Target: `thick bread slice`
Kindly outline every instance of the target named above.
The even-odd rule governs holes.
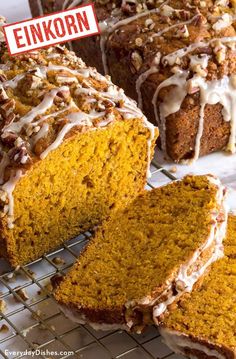
[[[158,323],[174,302],[180,299],[181,295],[192,290],[193,285],[204,273],[210,264],[222,256],[222,241],[225,235],[227,215],[224,205],[225,190],[218,180],[210,176],[187,176],[182,181],[178,181],[145,193],[133,201],[126,209],[118,211],[100,228],[80,257],[78,261],[56,290],[55,297],[65,312],[72,320],[90,324],[94,327],[103,329],[112,328],[122,328],[139,332],[148,324],[154,322]]]
[[[224,242],[224,248],[225,256],[214,264],[209,274],[205,277],[201,288],[193,291],[190,298],[181,300],[176,308],[166,319],[160,328],[160,331],[167,345],[176,352],[191,358],[208,359],[236,359],[236,217],[229,215],[228,230],[227,236]]]

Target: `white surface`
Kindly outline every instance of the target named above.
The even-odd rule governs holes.
[[[0,0],[0,15],[2,15],[6,17],[8,22],[14,22],[27,19],[32,17],[28,2],[27,0]]]
[[[214,153],[207,156],[202,157],[196,162],[190,165],[176,164],[170,161],[165,161],[161,152],[162,151],[156,151],[156,161],[166,169],[171,171],[174,168],[176,168],[176,172],[172,174],[178,178],[180,178],[188,174],[207,174],[211,173],[219,177],[223,183],[229,188],[228,201],[231,210],[234,211],[236,210],[236,154],[233,155],[222,152]],[[159,178],[153,182],[155,186],[163,182],[164,185],[165,178]]]

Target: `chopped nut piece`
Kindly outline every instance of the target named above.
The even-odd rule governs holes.
[[[15,288],[15,292],[23,301],[27,301],[29,299],[29,295],[28,297],[26,290],[22,288],[16,289],[18,288]],[[15,299],[16,301],[20,301],[19,300],[16,296]]]
[[[171,172],[169,173],[176,173],[177,172],[177,168],[178,167],[174,166],[172,167],[171,167],[169,171]]]
[[[7,308],[6,302],[2,299],[0,299],[0,312],[4,312]]]
[[[4,102],[3,101],[8,99],[8,96],[3,88],[4,87],[0,87],[0,103]]]
[[[61,274],[57,274],[53,276],[50,278],[51,283],[51,287],[54,289],[56,289],[56,288],[60,283],[62,281],[63,277]]]
[[[189,20],[191,17],[190,11],[184,10],[175,10],[175,12],[176,16],[182,20]]]
[[[187,26],[188,25],[181,25],[183,26],[179,26],[176,32],[175,37],[180,38],[185,38],[189,37],[189,32]]]
[[[40,320],[39,319],[41,316],[42,312],[38,309],[36,311],[31,314],[31,317],[36,320]]]
[[[1,139],[4,144],[10,147],[13,147],[18,136],[14,133],[8,132],[6,132],[1,135]]]
[[[143,44],[143,40],[140,38],[136,38],[135,40],[135,44],[139,47],[141,47]]]
[[[14,283],[16,280],[16,274],[13,272],[10,273],[4,276],[4,280],[8,282]]]
[[[9,331],[9,327],[5,324],[2,324],[0,328],[0,332],[3,333],[5,333]]]
[[[7,118],[11,113],[14,110],[15,106],[15,101],[16,100],[12,99],[7,98],[7,99],[3,101],[0,107],[0,113],[5,117],[3,118]]]
[[[7,80],[7,78],[4,74],[0,74],[0,82],[3,82]]]
[[[173,14],[175,10],[171,7],[169,5],[166,5],[162,6],[161,10],[161,14],[167,17],[169,17]]]
[[[65,264],[64,258],[63,260],[61,257],[54,257],[52,260],[53,263],[57,265],[61,265]]]
[[[181,280],[177,280],[175,284],[175,287],[178,293],[180,290],[180,292],[184,291],[185,287],[186,289],[186,284]]]
[[[137,72],[139,71],[142,65],[143,61],[141,56],[138,51],[134,51],[131,55],[131,63],[134,68],[136,71]]]
[[[151,30],[155,27],[155,24],[152,19],[148,18],[147,20],[146,18],[145,25],[146,27]]]

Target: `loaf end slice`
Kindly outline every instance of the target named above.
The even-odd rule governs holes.
[[[171,349],[188,357],[210,359],[232,359],[236,358],[236,280],[235,272],[236,264],[236,217],[231,215],[229,217],[227,235],[224,244],[224,248],[225,256],[214,264],[209,274],[205,277],[201,288],[194,290],[189,298],[183,298],[179,303],[177,307],[165,320],[160,329],[160,331],[166,343]]]
[[[225,235],[227,212],[224,204],[225,190],[218,180],[210,176],[187,176],[182,181],[178,181],[142,194],[136,199],[124,210],[117,211],[107,222],[102,225],[70,272],[65,277],[55,292],[55,297],[65,314],[75,321],[82,323],[88,323],[96,329],[108,329],[121,328],[137,332],[142,332],[146,325],[154,322],[159,323],[174,303],[186,292],[191,292],[193,286],[211,264],[222,256],[222,241]]]

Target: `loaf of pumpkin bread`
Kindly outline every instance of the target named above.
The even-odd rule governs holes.
[[[12,57],[6,52],[1,56],[0,75],[0,167],[0,254],[9,260],[13,267],[25,263],[37,258],[72,237],[95,226],[111,212],[128,202],[144,188],[158,130],[148,122],[136,105],[134,101],[125,96],[124,91],[113,85],[109,77],[102,76],[93,68],[88,68],[81,59],[77,58],[74,53],[61,46],[57,46],[46,50],[36,51]]]
[[[166,0],[95,0],[95,6],[102,35],[72,42],[72,47],[91,65],[95,65],[100,70],[110,74],[115,83],[125,89],[127,94],[137,100],[149,120],[159,124],[162,146],[167,155],[176,161],[187,160],[196,160],[199,156],[223,149],[235,153],[236,122],[235,117],[236,87],[236,55],[235,48],[236,34],[235,29],[236,21],[236,6],[234,0]],[[50,12],[76,6],[83,2],[79,0],[55,0],[49,1],[41,0],[43,11]],[[38,14],[37,0],[30,0],[31,7],[34,15]]]

